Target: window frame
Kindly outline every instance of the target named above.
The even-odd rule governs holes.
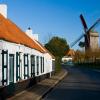
[[[28,54],[24,54],[24,79],[29,78],[29,65]],[[27,60],[27,64],[26,62]],[[27,73],[26,74],[26,72],[27,72]]]
[[[1,52],[2,56],[2,85],[7,85],[8,79],[8,50],[2,50],[2,54]],[[5,62],[4,61],[5,57],[6,57],[6,64],[4,64]],[[6,73],[5,72],[4,70],[6,69]],[[6,78],[6,79],[3,78],[7,77]],[[3,55],[7,55],[5,56]],[[6,76],[4,75],[6,74]]]
[[[21,78],[21,76],[20,69],[21,71],[20,67],[21,63],[20,65],[20,52],[16,52],[16,81],[19,81]],[[19,68],[19,71],[18,70]],[[18,74],[19,73],[19,76]]]

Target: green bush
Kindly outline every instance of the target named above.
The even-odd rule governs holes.
[[[61,57],[56,57],[55,64],[55,73],[57,73],[61,71]]]

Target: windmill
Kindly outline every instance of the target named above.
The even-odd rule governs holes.
[[[85,48],[85,50],[89,50],[92,49],[92,51],[95,47],[95,49],[99,47],[98,44],[98,42],[99,36],[97,32],[93,32],[92,30],[100,23],[100,18],[89,28],[88,28],[85,20],[82,14],[81,13],[80,17],[84,30],[84,34],[83,34],[75,41],[71,44],[71,47],[73,47],[78,41],[79,43],[79,45],[82,44]],[[84,42],[79,42],[81,40],[83,38],[84,38]],[[93,45],[93,43],[94,43],[94,44]]]

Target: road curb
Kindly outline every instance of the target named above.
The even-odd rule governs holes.
[[[65,69],[64,71],[63,69],[64,73],[55,83],[56,84],[54,84],[46,91],[36,100],[42,100],[48,93],[52,91],[57,84],[62,81],[63,78],[68,75],[68,73]]]

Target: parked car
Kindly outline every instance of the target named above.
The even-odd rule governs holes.
[[[64,63],[68,62],[72,62],[72,57],[67,56],[63,56],[65,57],[62,57],[62,62]]]

